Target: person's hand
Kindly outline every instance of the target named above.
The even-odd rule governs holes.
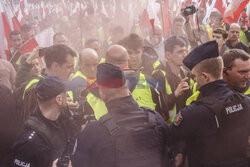
[[[181,165],[183,161],[183,155],[179,153],[179,154],[176,155],[175,160],[175,166],[177,167]]]
[[[37,47],[33,49],[33,50],[26,60],[27,63],[30,64],[31,64],[34,59],[39,58],[39,49],[41,49],[41,47]]]
[[[53,161],[52,167],[57,167],[57,164],[56,166],[58,159],[57,159]]]
[[[185,91],[189,90],[189,88],[190,88],[188,83],[187,80],[188,82],[188,77],[184,77],[186,78],[182,79],[180,83],[174,93],[177,98],[182,95]]]
[[[74,110],[79,109],[80,106],[78,102],[76,101],[77,102],[73,102],[71,98],[67,98],[67,103],[70,110]]]
[[[190,16],[185,16],[184,13],[184,8],[182,8],[181,11],[181,17],[182,15],[185,19],[187,24],[188,21],[189,23]]]

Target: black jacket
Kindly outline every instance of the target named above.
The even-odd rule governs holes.
[[[15,87],[17,88],[19,87],[24,83],[32,79],[32,75],[31,77],[30,72],[33,66],[32,64],[28,64],[27,62],[24,62],[19,69],[16,76],[15,83]]]
[[[16,134],[18,130],[18,124],[16,124],[16,119],[14,109],[14,103],[11,91],[5,85],[1,84],[0,85],[0,137],[1,135],[0,142],[0,166],[10,166],[8,165],[7,165],[10,155],[11,151],[11,147],[13,143],[16,136]]]
[[[164,63],[163,61],[160,65],[155,73],[153,73],[153,78],[157,80],[159,83],[158,89],[160,93],[162,107],[164,110],[163,112],[168,119],[168,113],[174,106],[176,103],[176,107],[177,111],[185,107],[186,102],[187,98],[191,96],[192,94],[191,88],[189,91],[187,91],[181,96],[177,98],[175,96],[174,92],[177,88],[179,84],[181,81],[181,79],[174,74],[172,72],[167,62],[165,66],[162,63]],[[171,88],[172,94],[168,95],[166,89],[166,84],[165,77],[166,77],[169,84]],[[166,75],[167,76],[164,76],[162,72],[159,70],[165,71]]]
[[[230,166],[235,167],[240,166],[244,167],[246,162],[246,157],[242,157],[242,160],[237,160],[232,158],[226,161],[217,161],[213,159],[209,159],[209,161],[205,160],[204,151],[209,142],[216,140],[218,135],[218,126],[215,118],[215,114],[208,108],[204,105],[197,101],[192,103],[188,106],[180,111],[176,118],[174,123],[170,127],[170,133],[174,141],[185,140],[187,144],[187,154],[189,161],[189,165],[193,167],[208,167],[206,166],[215,167],[213,166],[220,167]],[[218,80],[205,85],[199,89],[200,93],[198,100],[203,97],[210,97],[218,100],[222,100],[222,101],[226,99],[234,93],[228,88],[228,87],[225,81],[221,80]],[[247,152],[243,151],[242,153],[243,155]],[[247,140],[241,142],[243,143],[247,142]],[[239,138],[236,135],[235,138]],[[226,149],[232,149],[231,147]]]
[[[227,40],[225,44],[226,44],[229,49],[241,49],[245,51],[246,53],[250,53],[249,51],[249,47],[240,41],[241,42],[237,43],[235,47],[232,47],[232,46],[229,40]]]
[[[115,150],[113,146],[113,139],[106,127],[99,121],[95,121],[90,123],[89,123],[83,131],[79,136],[78,141],[76,152],[72,160],[73,167],[116,167],[116,161]],[[131,96],[128,96],[108,102],[106,105],[109,113],[117,124],[121,127],[138,127],[143,126],[146,121],[147,123],[148,117],[144,110],[139,108],[138,104],[135,102]],[[157,112],[156,114],[157,123],[164,129],[164,135],[167,135],[168,128],[165,122]],[[150,136],[147,137],[150,138]]]
[[[62,140],[61,151],[55,150],[55,149],[51,144],[50,142],[46,141],[44,137],[41,137],[45,135],[43,135],[36,130],[28,126],[25,126],[25,127],[16,140],[13,146],[12,153],[13,151],[12,166],[15,167],[21,167],[25,166],[21,164],[23,164],[28,165],[26,166],[31,165],[28,167],[47,167],[52,166],[53,161],[60,157],[66,145],[66,138],[58,120],[54,121],[49,120],[42,115],[41,110],[37,109],[35,116],[45,124],[46,124],[48,128],[55,132],[54,135],[59,135]],[[51,138],[53,137],[55,136],[51,136]]]

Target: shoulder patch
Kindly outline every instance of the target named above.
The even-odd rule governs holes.
[[[175,116],[175,118],[173,123],[175,126],[179,126],[180,124],[183,120],[183,118],[180,112]]]

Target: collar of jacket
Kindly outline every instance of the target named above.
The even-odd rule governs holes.
[[[50,120],[43,116],[43,114],[42,114],[40,109],[38,106],[37,109],[35,113],[35,116],[39,118],[39,119],[48,125],[48,126],[56,128],[60,128],[60,126],[58,120],[58,119],[54,121]]]
[[[218,80],[211,82],[207,84],[206,84],[199,89],[199,92],[200,90],[202,96],[204,97],[205,96],[209,96],[219,91],[219,89],[224,88],[228,88],[229,90],[227,83],[223,80]]]
[[[139,107],[137,103],[133,98],[131,95],[129,96],[128,96],[117,99],[107,102],[106,105],[107,108],[110,113],[115,112],[126,112],[139,110]]]

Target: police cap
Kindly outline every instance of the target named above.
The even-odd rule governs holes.
[[[55,97],[61,93],[66,92],[68,90],[66,86],[64,81],[58,77],[50,75],[46,77],[41,79],[37,84],[35,89],[38,97],[43,100],[48,100],[54,97]]]
[[[192,70],[193,67],[200,62],[206,59],[218,57],[219,55],[218,45],[216,41],[209,41],[199,46],[194,49],[184,58],[183,63],[183,64],[191,70]]]
[[[126,80],[123,70],[119,67],[109,63],[102,63],[97,66],[97,80],[98,86],[106,87],[111,88],[119,88],[123,86],[125,84]]]

